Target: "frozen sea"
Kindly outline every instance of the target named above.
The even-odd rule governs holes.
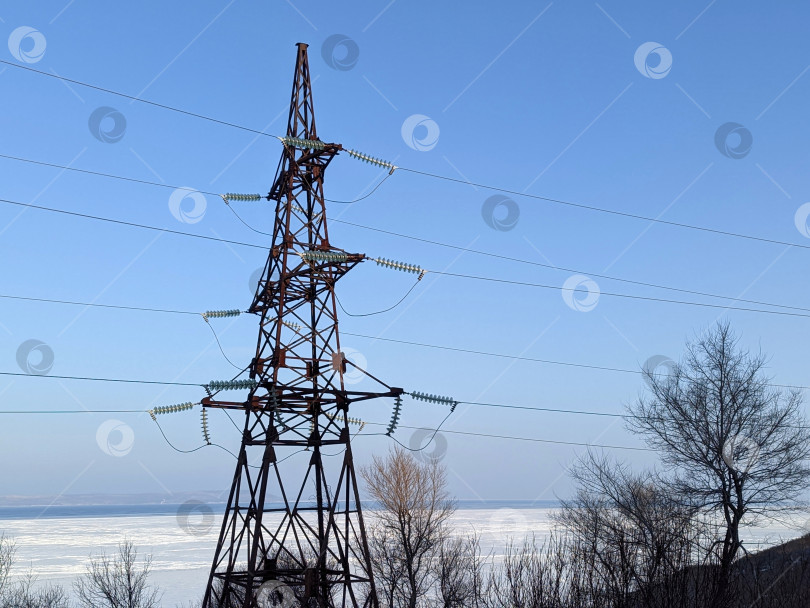
[[[136,544],[140,556],[151,554],[153,572],[150,580],[163,591],[162,606],[178,606],[200,598],[206,582],[221,521],[221,508],[205,512],[195,511],[188,517],[178,516],[179,504],[126,507],[105,506],[101,507],[0,508],[0,532],[13,539],[17,547],[15,576],[21,576],[30,570],[38,576],[40,581],[59,583],[69,588],[75,578],[83,573],[89,557],[102,551],[114,552],[119,542],[127,538]],[[453,520],[454,531],[459,534],[475,532],[480,536],[483,554],[501,555],[510,539],[519,541],[532,533],[540,540],[548,536],[552,526],[551,516],[557,506],[556,502],[492,501],[461,501]],[[763,547],[796,537],[807,532],[805,522],[798,520],[790,524],[775,524],[746,530],[745,538],[749,547]],[[366,520],[374,519],[374,511],[366,510]]]

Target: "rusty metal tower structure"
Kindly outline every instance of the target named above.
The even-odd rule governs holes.
[[[258,345],[249,369],[254,386],[244,402],[219,401],[215,395],[203,400],[203,406],[245,411],[242,443],[202,608],[285,606],[354,607],[374,608],[378,607],[350,442],[348,412],[351,402],[400,395],[403,391],[380,382],[381,392],[347,391],[343,377],[348,362],[341,351],[334,289],[336,281],[366,257],[334,248],[329,241],[324,200],[324,173],[331,160],[343,149],[340,144],[322,142],[317,137],[306,45],[299,42],[286,137],[276,178],[267,199],[276,205],[272,246],[250,310],[260,318]],[[309,460],[302,478],[301,469],[281,462],[296,451]]]

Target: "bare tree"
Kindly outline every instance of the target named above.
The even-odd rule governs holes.
[[[372,498],[380,507],[370,528],[370,542],[373,568],[380,598],[389,608],[415,608],[431,590],[435,577],[434,563],[447,532],[447,523],[456,508],[446,491],[446,471],[437,463],[420,463],[403,448],[395,448],[384,458],[374,457],[372,464],[360,471]]]
[[[466,537],[445,537],[439,547],[439,552],[434,564],[437,592],[437,605],[443,608],[477,608],[482,605],[484,582],[484,563],[481,555],[479,538],[474,535]]]
[[[8,583],[9,574],[14,561],[16,551],[16,547],[13,541],[5,536],[4,534],[0,534],[0,597],[4,592]]]
[[[644,371],[651,392],[630,408],[629,428],[644,437],[649,446],[658,451],[664,465],[672,475],[673,488],[688,503],[720,515],[725,527],[714,548],[720,563],[720,587],[712,605],[719,606],[724,602],[732,565],[742,546],[740,527],[772,514],[792,501],[810,484],[810,470],[807,465],[810,445],[807,423],[800,411],[801,397],[798,391],[775,390],[764,373],[765,357],[741,349],[728,324],[719,324],[703,337],[688,345],[685,359],[666,376]]]
[[[79,603],[83,608],[158,608],[161,595],[159,590],[150,586],[148,580],[151,567],[151,556],[147,556],[138,568],[137,551],[132,542],[125,541],[119,544],[117,555],[110,556],[103,552],[97,558],[92,558],[87,567],[87,572],[75,582],[74,586]]]
[[[0,599],[0,607],[5,608],[69,608],[69,603],[66,591],[61,585],[35,585],[37,578],[30,572],[25,577],[13,584],[8,585]]]
[[[622,464],[591,453],[572,470],[578,485],[574,498],[562,502],[562,508],[555,519],[568,532],[570,545],[567,550],[579,556],[579,561],[587,565],[589,595],[606,600],[610,606],[635,606],[639,603],[648,608],[676,605],[703,607],[713,584],[709,564],[705,564],[702,554],[712,529],[698,518],[696,509],[683,503],[654,473],[632,473]],[[698,584],[698,564],[709,566],[703,570]]]

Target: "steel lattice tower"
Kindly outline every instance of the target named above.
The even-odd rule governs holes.
[[[268,199],[277,203],[272,247],[250,311],[261,318],[256,354],[250,366],[250,376],[257,384],[244,403],[203,399],[203,406],[245,410],[245,424],[241,448],[202,608],[268,605],[255,599],[260,587],[272,589],[284,584],[297,598],[280,606],[378,607],[352,455],[347,417],[350,402],[402,394],[402,390],[380,383],[386,390],[376,393],[345,390],[343,375],[348,362],[340,349],[334,287],[337,280],[366,257],[332,247],[328,239],[323,184],[325,169],[343,146],[317,140],[306,44],[299,43],[287,130],[280,166]],[[309,457],[304,476],[285,477],[282,458],[304,449]],[[328,456],[321,452],[324,447],[341,455]]]

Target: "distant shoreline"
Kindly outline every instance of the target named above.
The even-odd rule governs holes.
[[[172,501],[147,503],[111,504],[106,503],[98,504],[53,504],[43,501],[43,504],[10,505],[0,505],[0,520],[79,518],[128,517],[139,516],[175,516],[183,505],[187,507],[191,501],[196,506],[193,510],[203,510],[217,514],[223,514],[227,504],[222,501],[208,501],[201,497],[178,501],[177,497],[172,497]],[[457,500],[458,510],[491,509],[551,509],[559,507],[559,502],[555,500],[532,501],[528,500],[469,500]],[[373,503],[363,503],[363,511],[375,511]],[[282,507],[281,503],[269,503],[270,507]]]

